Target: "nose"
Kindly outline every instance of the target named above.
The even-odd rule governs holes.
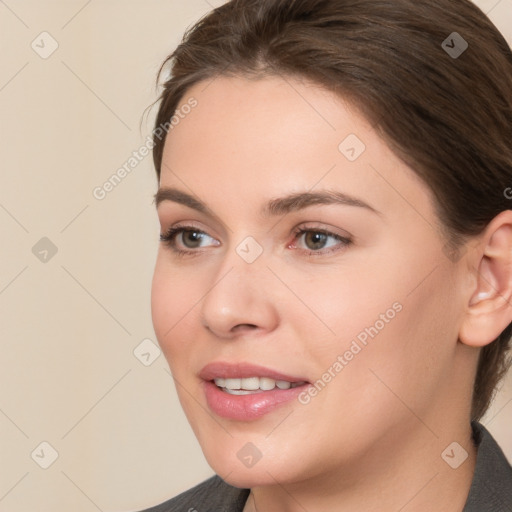
[[[203,325],[218,338],[231,339],[248,334],[259,334],[272,331],[278,326],[279,319],[276,301],[278,300],[274,293],[276,280],[265,264],[263,255],[255,262],[247,263],[233,250],[231,255],[225,258],[201,304],[201,317]]]

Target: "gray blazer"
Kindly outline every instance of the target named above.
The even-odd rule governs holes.
[[[475,471],[466,503],[463,512],[512,512],[512,468],[494,439],[481,423],[472,422],[473,438],[478,447],[478,451]],[[242,512],[250,490],[236,488],[226,483],[219,476],[214,476],[207,480],[164,503],[141,512]]]

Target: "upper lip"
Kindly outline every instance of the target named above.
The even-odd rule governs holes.
[[[231,363],[218,361],[210,363],[203,367],[199,374],[200,378],[210,381],[216,378],[239,378],[262,377],[291,382],[307,382],[306,378],[288,375],[265,367],[244,362]]]

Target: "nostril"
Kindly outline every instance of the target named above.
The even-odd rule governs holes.
[[[258,326],[253,324],[238,324],[231,329],[235,332],[249,330],[253,330],[258,328]]]

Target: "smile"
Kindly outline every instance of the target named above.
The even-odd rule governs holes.
[[[246,363],[231,363],[217,362],[206,365],[199,375],[203,382],[204,397],[210,411],[220,417],[240,421],[251,421],[257,419],[294,400],[310,383],[302,377],[294,377],[264,367]]]

